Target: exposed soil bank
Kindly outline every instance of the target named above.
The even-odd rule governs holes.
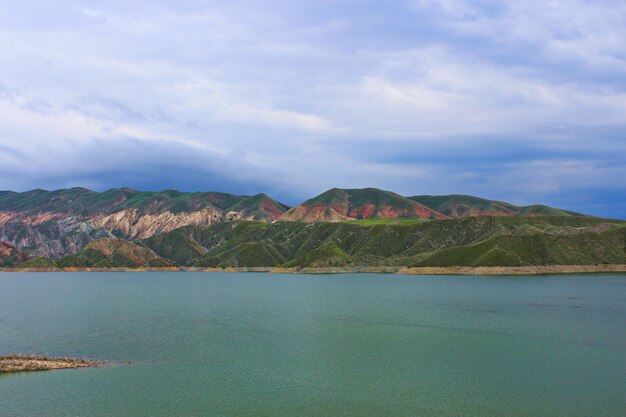
[[[329,274],[352,273],[396,273],[405,267],[398,266],[374,266],[370,267],[302,267],[286,268],[278,267],[271,270],[272,273],[290,274],[290,273],[299,274]]]
[[[0,268],[0,272],[177,272],[181,270],[181,268],[175,267],[138,267],[134,268],[126,267],[104,268],[76,267],[56,268],[54,267],[32,268],[20,268],[15,267],[11,268]]]
[[[177,272],[181,271],[196,272],[264,272],[286,274],[329,274],[352,273],[380,273],[418,275],[526,275],[549,274],[591,273],[610,272],[626,272],[626,264],[600,264],[596,265],[555,265],[506,267],[502,266],[486,267],[453,266],[445,267],[412,267],[390,266],[354,267],[326,267],[322,268],[306,267],[283,268],[279,267],[231,267],[227,268],[193,267],[102,268],[0,268],[0,272]]]
[[[45,356],[23,355],[18,354],[14,355],[0,356],[0,374],[5,373],[40,371],[54,370],[59,369],[67,369],[87,367],[97,367],[105,364],[104,362],[87,360],[88,359],[60,358],[54,358]]]
[[[626,272],[626,265],[614,264],[600,264],[598,265],[555,265],[533,266],[505,267],[464,267],[460,266],[444,267],[417,267],[400,269],[397,273],[402,274],[436,275],[440,274],[451,275],[521,275],[554,274],[588,273],[609,272]]]

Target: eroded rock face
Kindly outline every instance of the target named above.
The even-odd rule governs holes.
[[[26,254],[15,247],[4,242],[0,242],[0,267],[8,267],[13,266],[26,261],[29,258]]]
[[[98,215],[91,218],[82,218],[75,216],[63,218],[56,215],[48,217],[46,221],[42,222],[42,214],[31,217],[18,214],[12,217],[5,212],[0,223],[0,240],[19,248],[26,248],[31,256],[38,256],[56,259],[76,253],[93,240],[104,237],[123,237],[127,239],[144,239],[159,233],[168,232],[180,227],[191,225],[207,225],[223,221],[222,213],[218,209],[206,208],[195,212],[187,213],[173,213],[169,211],[151,214],[142,214],[136,209],[123,210],[109,215]]]
[[[223,220],[222,214],[219,209],[210,208],[206,208],[199,211],[184,213],[173,213],[169,211],[151,214],[142,214],[136,209],[125,210],[109,215],[105,215],[96,216],[88,221],[96,228],[103,228],[118,236],[122,236],[129,239],[133,239],[138,238],[142,239],[147,238],[159,233],[168,232],[180,227],[191,225],[209,225]]]
[[[207,225],[228,220],[251,220],[271,222],[284,213],[288,208],[264,194],[253,196],[240,196],[223,193],[186,193],[170,190],[159,192],[141,192],[130,189],[115,189],[100,193],[80,188],[53,191],[35,190],[23,193],[4,193],[0,195],[0,240],[25,251],[31,256],[59,259],[68,255],[74,255],[93,240],[101,238],[119,237],[132,240],[143,239],[188,225]]]
[[[0,222],[0,240],[8,243],[27,252],[30,257],[42,257],[56,259],[76,253],[91,241],[103,237],[109,237],[113,236],[111,232],[103,228],[98,228],[89,222],[74,216],[63,218],[52,216],[42,224],[40,215],[32,217],[17,214],[14,219],[4,215],[5,223]]]

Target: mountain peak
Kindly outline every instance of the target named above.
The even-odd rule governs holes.
[[[401,196],[395,193],[375,188],[351,189],[343,189],[333,188],[287,211],[279,220],[312,222],[323,221],[333,222],[354,219],[399,218],[409,218],[442,219],[448,217],[419,203]]]

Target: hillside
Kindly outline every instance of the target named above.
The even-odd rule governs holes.
[[[28,260],[28,256],[22,251],[4,242],[0,242],[0,267],[11,267],[22,263]]]
[[[580,217],[474,217],[396,225],[366,225],[349,222],[327,223],[278,222],[273,224],[252,222],[226,223],[202,227],[190,226],[143,240],[143,244],[174,264],[200,267],[293,266],[379,266],[383,265],[410,266],[493,266],[611,264],[626,263],[626,222]]]
[[[420,203],[449,217],[490,216],[520,216],[524,217],[537,216],[582,216],[582,214],[550,207],[543,205],[517,206],[509,203],[463,195],[451,195],[437,196],[421,195],[406,198]]]
[[[140,267],[170,267],[174,265],[164,260],[150,249],[136,245],[123,239],[103,238],[94,241],[90,243],[82,250],[75,255],[66,257],[57,262],[57,266],[65,268],[72,267],[92,267],[96,268],[119,267],[125,267],[129,268]]]
[[[373,188],[359,189],[343,189],[333,188],[287,211],[277,220],[284,221],[327,222],[334,222],[352,219],[409,218],[439,219],[448,217],[417,202],[406,198],[394,193]]]
[[[247,196],[215,192],[182,192],[174,190],[146,192],[125,188],[118,188],[96,193],[83,187],[52,191],[36,190],[19,193],[8,191],[0,191],[0,240],[17,251],[3,257],[5,265],[23,263],[25,259],[37,259],[36,263],[45,258],[54,261],[76,254],[93,241],[105,238],[119,238],[137,242],[188,226],[204,227],[224,223],[252,221],[264,223],[278,222],[329,223],[347,222],[364,226],[408,226],[448,219],[482,216],[535,217],[582,217],[578,213],[540,205],[528,206],[516,206],[508,203],[461,195],[404,197],[395,193],[374,188],[354,189],[333,188],[292,208],[275,200],[263,193]],[[280,255],[265,245],[249,245],[246,249],[250,259],[262,255],[263,263],[280,264],[297,259],[284,255]],[[207,248],[195,247],[199,254],[204,254]],[[228,256],[232,264],[237,257]]]
[[[141,192],[126,188],[113,189],[100,193],[81,188],[54,191],[34,190],[22,193],[0,192],[0,240],[19,248],[28,247],[29,255],[56,259],[76,253],[91,241],[105,237],[119,237],[129,239],[144,238],[188,225],[205,225],[228,220],[250,220],[271,222],[276,219],[289,208],[264,194],[252,196],[240,196],[224,193],[209,192],[205,193],[188,193],[171,190],[156,192]]]

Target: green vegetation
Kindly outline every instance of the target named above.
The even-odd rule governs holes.
[[[321,246],[292,261],[286,263],[282,266],[289,267],[336,267],[348,265],[352,263],[351,257],[333,242],[326,242]]]
[[[0,267],[50,268],[89,267],[168,267],[173,265],[203,267],[251,267],[448,266],[487,266],[611,264],[625,263],[625,221],[595,218],[543,205],[521,206],[464,195],[404,197],[394,193],[373,188],[357,189],[332,189],[291,209],[263,194],[244,196],[214,192],[181,192],[174,190],[142,192],[126,188],[113,189],[100,193],[81,188],[54,191],[36,190],[20,193],[0,191],[0,212],[3,216],[2,232],[6,243],[0,242]]]
[[[263,194],[258,194],[254,196],[240,196],[226,193],[210,192],[182,192],[174,190],[166,190],[158,192],[142,192],[127,188],[118,188],[99,193],[83,188],[77,188],[49,191],[39,189],[21,193],[4,191],[0,193],[0,211],[48,213],[59,213],[86,216],[92,216],[98,214],[108,214],[127,209],[136,209],[140,212],[159,212],[167,210],[173,213],[182,213],[201,210],[208,207],[214,208],[224,211],[236,210],[242,212],[244,217],[253,216],[258,220],[268,220],[258,210],[266,212],[274,216],[269,219],[273,220],[289,208]]]
[[[19,268],[54,268],[58,267],[57,262],[54,261],[47,258],[40,257],[36,257],[30,259],[23,263],[16,266]]]
[[[170,267],[174,265],[164,260],[150,249],[139,246],[123,239],[104,238],[92,242],[75,255],[66,257],[57,262],[58,266],[63,268],[74,267],[106,268],[121,267],[133,268],[138,267]]]
[[[343,191],[348,192],[350,199],[350,203],[354,206],[362,206],[368,204],[372,204],[377,208],[387,206],[391,206],[397,209],[403,209],[412,210],[415,205],[412,201],[402,196],[395,193],[374,188],[365,188],[363,189],[347,189]]]
[[[228,223],[202,227],[190,226],[144,240],[143,244],[173,263],[178,265],[223,267],[232,266],[379,266],[383,265],[424,266],[510,266],[525,265],[626,263],[626,222],[583,217],[474,217],[448,220],[415,222],[404,224],[369,224],[365,222],[317,223],[282,222],[272,224],[252,222]]]
[[[625,263],[625,256],[626,228],[622,227],[600,232],[585,232],[561,235],[555,234],[501,235],[477,244],[441,250],[410,266],[511,266],[534,265],[586,265],[602,263],[611,264]]]
[[[419,196],[406,197],[409,199],[420,203],[432,209],[451,217],[458,217],[484,215],[515,216],[582,216],[581,214],[569,211],[563,210],[541,205],[521,206],[516,206],[509,203],[464,195],[452,195],[436,196],[423,195]]]
[[[428,220],[417,218],[373,218],[371,219],[358,219],[344,220],[347,222],[366,226],[383,225],[406,225],[417,224]]]

